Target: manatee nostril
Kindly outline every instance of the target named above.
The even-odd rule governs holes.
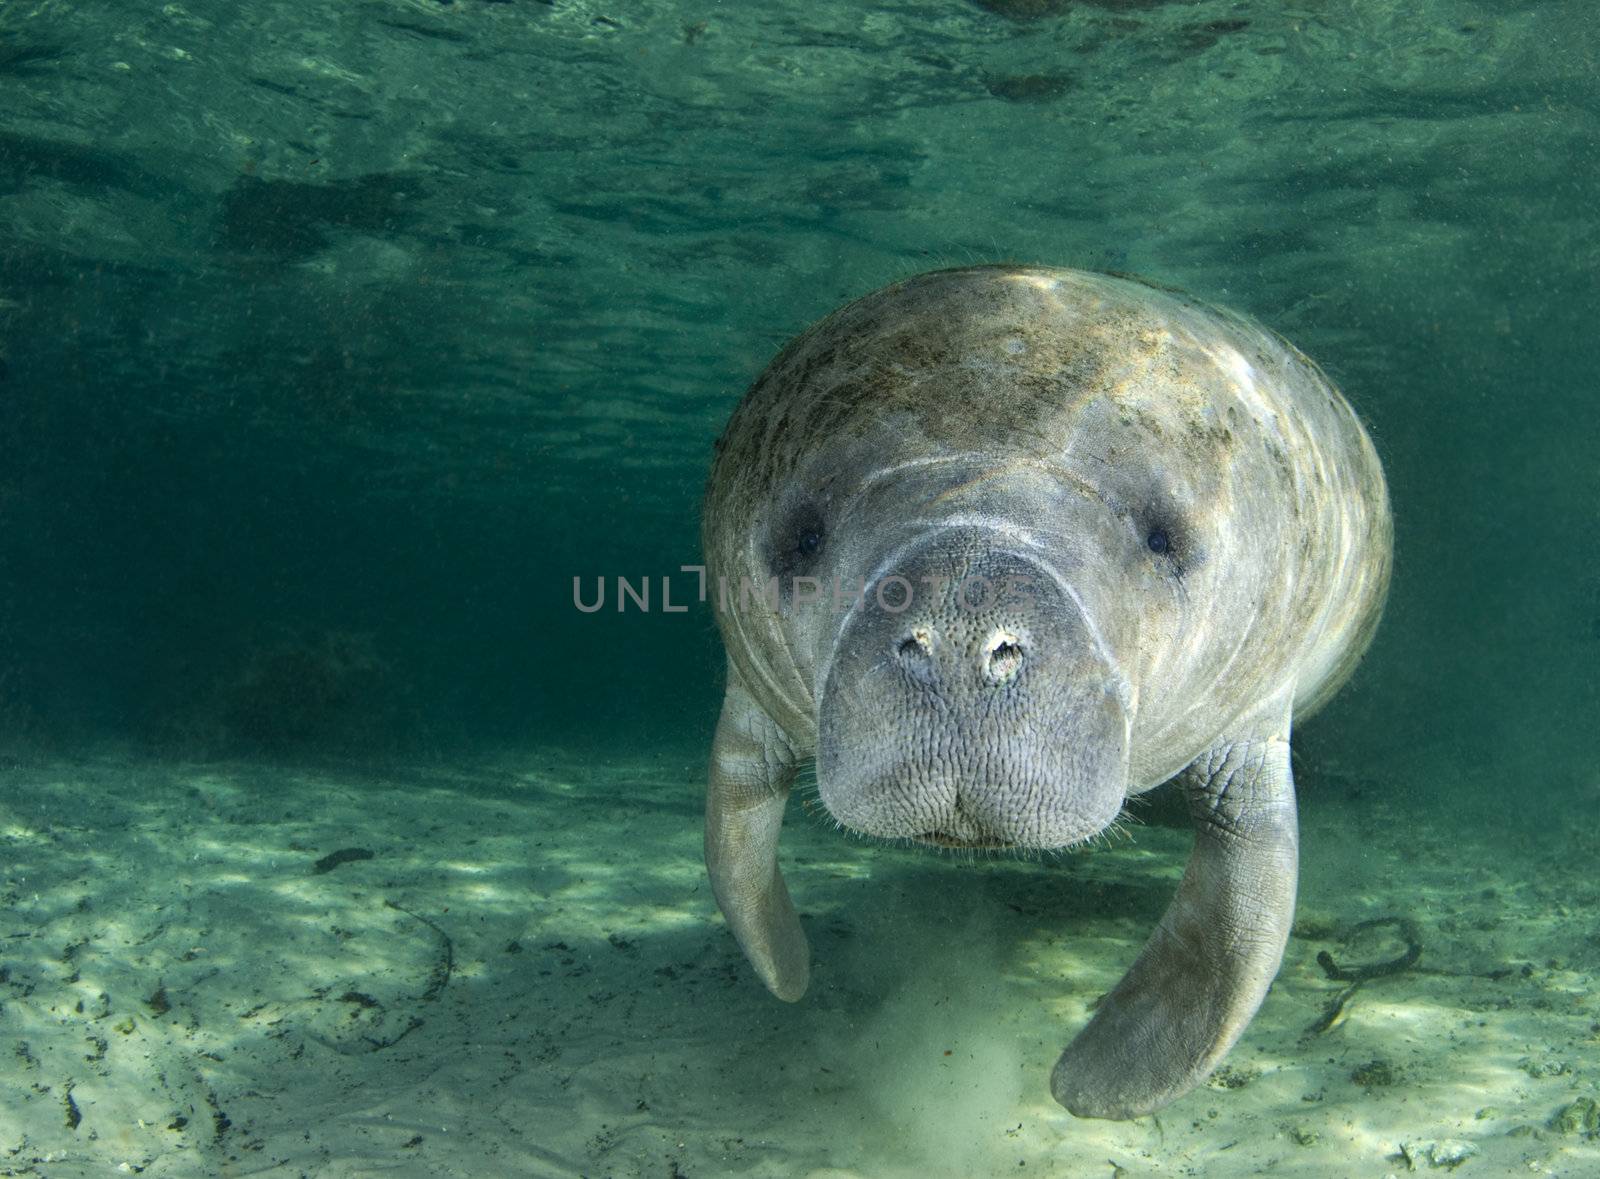
[[[897,660],[905,670],[920,679],[929,680],[933,675],[933,636],[926,628],[918,627],[912,631],[897,644],[896,649]]]
[[[1002,684],[1013,678],[1021,667],[1023,660],[1023,649],[1017,637],[1005,632],[996,632],[985,646],[983,669],[984,679],[991,684]]]

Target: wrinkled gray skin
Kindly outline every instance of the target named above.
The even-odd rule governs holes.
[[[1065,270],[985,267],[929,273],[870,294],[831,315],[786,347],[742,400],[720,442],[707,493],[703,540],[728,658],[727,689],[710,765],[705,854],[716,899],[758,976],[779,999],[797,1000],[808,986],[809,950],[777,865],[779,826],[798,762],[815,756],[821,800],[840,824],[865,834],[950,847],[1065,849],[1107,828],[1128,798],[1177,777],[1197,828],[1192,858],[1169,908],[1136,961],[1054,1066],[1052,1092],[1075,1115],[1123,1119],[1151,1112],[1201,1082],[1242,1033],[1276,973],[1293,918],[1298,838],[1288,747],[1291,718],[1314,710],[1347,678],[1375,631],[1390,573],[1391,526],[1380,462],[1352,410],[1323,374],[1291,345],[1249,320],[1132,279]]]

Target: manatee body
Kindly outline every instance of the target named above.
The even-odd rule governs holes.
[[[1024,849],[1071,847],[1106,829],[1128,798],[1176,777],[1195,821],[1196,845],[1174,899],[1137,959],[1054,1066],[1052,1093],[1078,1116],[1134,1118],[1185,1093],[1212,1071],[1252,1018],[1277,970],[1292,921],[1297,877],[1297,826],[1288,745],[1292,718],[1319,707],[1350,674],[1376,629],[1390,573],[1391,524],[1380,461],[1349,404],[1307,357],[1253,321],[1135,279],[1080,271],[996,266],[929,272],[851,302],[788,344],[746,394],[719,441],[705,501],[702,542],[728,659],[726,694],[711,757],[704,852],[717,902],[759,977],[778,998],[797,1000],[808,985],[809,951],[777,864],[783,806],[800,761],[815,757],[821,799],[838,822],[861,833],[946,847]]]

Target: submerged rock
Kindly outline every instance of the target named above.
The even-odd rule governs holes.
[[[1580,1097],[1565,1106],[1553,1115],[1549,1123],[1550,1128],[1564,1134],[1591,1137],[1600,1136],[1600,1102],[1591,1097]]]
[[[1419,1161],[1426,1163],[1429,1167],[1453,1170],[1477,1154],[1479,1149],[1473,1143],[1463,1140],[1448,1139],[1444,1140],[1426,1140],[1401,1143],[1400,1154],[1411,1170],[1415,1170]]]

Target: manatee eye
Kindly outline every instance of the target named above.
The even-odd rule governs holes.
[[[783,580],[810,574],[826,546],[826,521],[820,506],[814,502],[803,501],[787,507],[772,523],[764,542],[765,563],[772,574]]]
[[[1171,541],[1167,532],[1160,528],[1155,528],[1148,535],[1146,539],[1147,548],[1154,553],[1161,554],[1167,553],[1171,547]]]

